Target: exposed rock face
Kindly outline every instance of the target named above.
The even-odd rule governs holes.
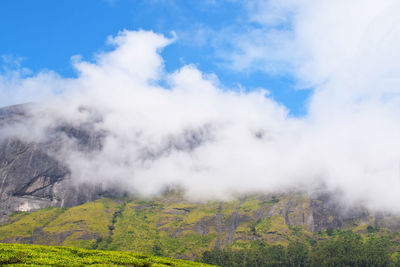
[[[0,137],[0,222],[6,220],[8,215],[14,211],[29,211],[51,206],[71,206],[91,201],[103,196],[106,193],[101,186],[76,185],[71,182],[69,169],[52,155],[57,152],[60,146],[60,134],[64,134],[69,138],[75,139],[82,149],[92,150],[101,148],[101,142],[103,135],[95,132],[92,133],[84,129],[70,127],[67,125],[62,125],[54,129],[54,138],[46,143],[28,143],[13,137]],[[29,117],[25,110],[26,106],[20,105],[0,109],[0,130],[4,127],[13,123],[22,123]]]
[[[67,140],[76,145],[77,149],[84,152],[101,151],[106,133],[95,129],[91,124],[76,126],[61,122],[49,129],[49,138],[40,142],[27,142],[12,136],[2,134],[2,130],[14,123],[23,123],[29,121],[29,115],[27,111],[27,105],[19,105],[0,109],[0,222],[4,222],[13,211],[30,211],[50,206],[74,206],[106,196],[117,197],[122,195],[123,191],[117,188],[111,189],[98,184],[92,185],[73,183],[69,168],[56,156]],[[283,219],[282,223],[288,226],[299,226],[306,227],[309,232],[315,232],[329,228],[341,228],[352,219],[363,220],[370,224],[371,214],[364,209],[345,210],[329,193],[320,193],[310,197],[296,194],[275,196],[265,196],[266,206],[258,208],[254,216],[240,214],[241,204],[237,207],[229,218],[225,221],[218,213],[197,223],[193,230],[204,235],[210,230],[205,226],[211,222],[215,223],[217,233],[228,232],[226,238],[218,237],[216,246],[223,246],[234,241],[234,233],[242,222],[258,221],[266,217],[274,218],[279,217]],[[171,150],[192,150],[209,139],[212,132],[207,125],[204,129],[188,131],[177,137],[172,136],[165,144],[165,148],[160,151],[144,151],[144,158],[157,158]],[[399,220],[387,219],[388,215],[383,216],[378,214],[375,218],[375,226],[384,223],[388,228],[399,229]],[[168,212],[174,215],[185,215],[191,211],[183,209],[174,209]],[[93,120],[102,120],[98,116]]]

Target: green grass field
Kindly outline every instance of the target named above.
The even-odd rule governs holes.
[[[0,265],[3,266],[82,266],[90,265],[105,266],[159,266],[211,266],[211,265],[176,259],[172,259],[153,256],[148,256],[127,252],[106,251],[92,250],[68,247],[47,246],[19,244],[8,244],[0,243]]]

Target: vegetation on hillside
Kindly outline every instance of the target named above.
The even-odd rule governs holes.
[[[193,259],[199,256],[204,252],[215,247],[223,248],[232,243],[241,246],[241,242],[248,240],[259,239],[278,244],[286,244],[291,238],[293,230],[285,223],[285,218],[279,214],[288,201],[288,197],[277,198],[253,196],[227,202],[212,201],[203,203],[196,203],[185,201],[175,195],[168,197],[150,200],[132,199],[102,199],[71,208],[59,208],[55,207],[28,213],[19,213],[14,215],[11,221],[0,226],[0,242],[74,246],[83,248],[94,249],[135,251],[140,253],[182,258]],[[309,205],[303,196],[295,196],[290,200],[293,205]],[[294,221],[309,214],[300,214],[308,209],[290,215],[288,219]],[[307,235],[311,235],[306,224],[301,222],[297,230]],[[267,216],[272,209],[272,217]]]
[[[68,247],[59,247],[18,244],[4,244],[0,243],[0,265],[5,266],[24,266],[28,265],[39,266],[85,266],[89,265],[106,266],[127,266],[150,267],[174,266],[178,267],[203,266],[208,266],[210,265],[182,260],[163,258],[155,256],[148,256],[127,252],[107,251],[91,250]]]
[[[17,243],[71,246],[88,249],[130,251],[150,255],[188,259],[199,259],[208,251],[230,251],[241,255],[256,244],[265,244],[266,249],[273,244],[277,254],[281,249],[286,250],[298,242],[306,245],[309,252],[316,257],[317,247],[330,245],[342,231],[351,230],[361,237],[362,244],[370,244],[366,241],[373,235],[379,240],[384,237],[391,241],[390,256],[396,258],[396,245],[400,239],[400,232],[388,222],[386,223],[391,229],[383,224],[378,225],[372,214],[360,219],[353,219],[344,223],[341,228],[328,227],[324,230],[315,230],[316,222],[311,220],[311,208],[310,199],[301,194],[273,195],[268,196],[254,195],[223,202],[212,201],[203,203],[197,203],[186,201],[176,195],[148,200],[138,199],[101,199],[78,206],[67,208],[52,207],[28,213],[24,212],[15,213],[9,222],[0,225],[0,243]],[[335,220],[335,216],[329,216],[322,214],[319,222],[328,225]],[[330,246],[329,251],[334,250]]]
[[[341,266],[377,266],[400,266],[399,245],[395,243],[386,237],[378,237],[372,234],[366,238],[351,231],[338,231],[329,239],[316,242],[312,245],[308,243],[299,241],[290,242],[288,246],[276,245],[270,245],[264,242],[252,242],[248,247],[240,249],[227,248],[222,250],[216,249],[204,252],[201,261],[212,264],[229,267],[236,266],[248,267],[267,266],[316,266],[320,267]]]

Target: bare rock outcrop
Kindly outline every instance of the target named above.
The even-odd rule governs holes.
[[[91,150],[100,148],[103,134],[96,132],[91,132],[84,128],[76,128],[66,124],[50,129],[53,131],[52,138],[43,143],[33,142],[27,142],[16,137],[0,134],[0,222],[5,221],[12,212],[17,211],[29,211],[51,206],[71,206],[80,204],[100,198],[108,193],[101,185],[89,185],[72,183],[70,176],[70,171],[66,165],[54,156],[57,151],[60,147],[61,135],[73,139],[79,144],[81,149]],[[19,105],[0,109],[0,131],[13,123],[23,123],[30,118],[26,110],[27,105]]]

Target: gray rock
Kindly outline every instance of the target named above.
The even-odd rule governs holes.
[[[76,150],[83,152],[93,152],[102,150],[106,132],[95,129],[94,124],[102,120],[101,116],[94,113],[92,121],[77,126],[67,122],[60,122],[56,125],[52,125],[48,130],[48,137],[45,141],[37,142],[30,142],[2,134],[2,130],[13,124],[29,122],[30,116],[28,110],[31,104],[12,106],[0,109],[0,223],[6,221],[11,213],[17,211],[31,211],[50,206],[72,206],[81,204],[104,197],[117,197],[127,194],[115,185],[111,187],[100,184],[78,184],[71,179],[71,172],[64,162],[55,156],[65,144],[76,144]],[[309,201],[302,200],[301,196],[293,194],[284,201],[274,196],[266,196],[266,208],[261,208],[256,211],[254,218],[240,216],[239,211],[241,205],[225,222],[219,213],[200,222],[195,226],[195,231],[201,234],[206,234],[210,230],[205,226],[215,221],[215,226],[218,237],[216,247],[233,241],[233,233],[241,222],[253,220],[257,221],[263,218],[278,215],[283,216],[288,226],[305,225],[311,233],[329,228],[342,228],[347,223],[355,219],[364,221],[368,223],[371,215],[367,210],[361,208],[345,209],[330,192],[325,194],[323,190],[310,197]],[[182,151],[192,151],[202,144],[213,139],[212,127],[206,124],[203,128],[187,130],[183,134],[176,136],[169,136],[160,150],[153,151],[148,149],[143,150],[143,159],[155,159],[163,156],[173,150]],[[381,215],[377,214],[374,226],[381,226],[393,229],[400,229],[400,219],[389,214]],[[168,213],[175,215],[184,215],[191,211],[183,209],[174,209]],[[223,240],[220,236],[222,231],[228,231],[228,236]],[[93,112],[88,109],[80,108],[79,112]]]
[[[97,199],[106,195],[114,194],[119,195],[117,190],[112,191],[103,189],[102,185],[94,185],[76,184],[72,183],[68,167],[53,156],[62,145],[62,140],[61,136],[75,140],[81,150],[100,150],[105,133],[101,132],[91,131],[90,126],[84,125],[80,127],[73,127],[67,124],[62,124],[48,130],[52,131],[51,138],[44,143],[25,142],[14,137],[0,137],[0,222],[4,222],[13,211],[30,211],[50,206],[73,206]],[[26,110],[27,105],[19,105],[0,109],[0,131],[4,127],[13,123],[22,123],[30,117]]]

